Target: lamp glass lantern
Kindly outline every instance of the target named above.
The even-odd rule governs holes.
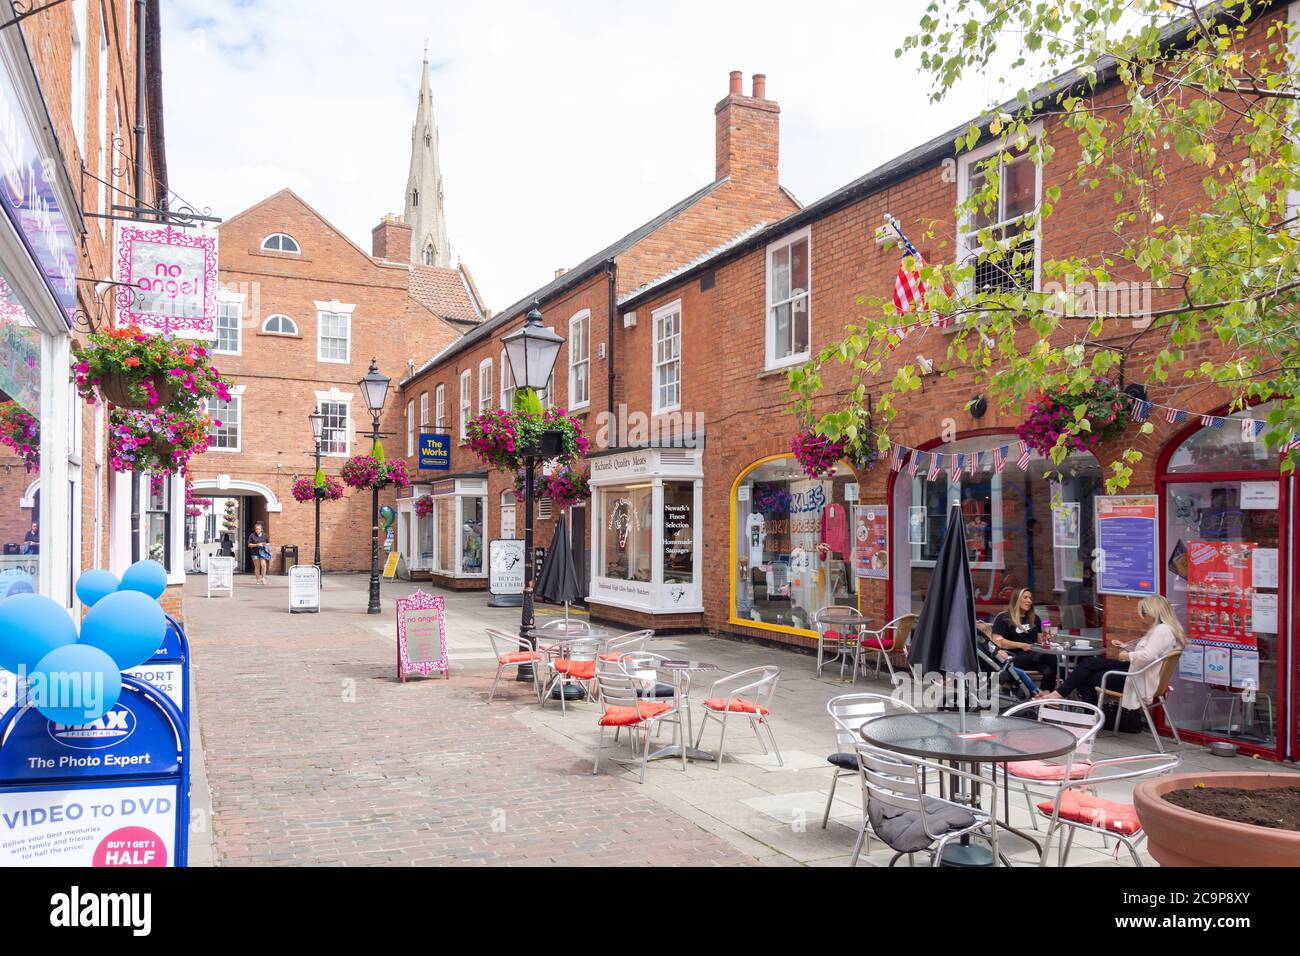
[[[525,326],[503,338],[503,344],[509,361],[516,385],[537,392],[544,390],[550,382],[554,366],[564,342],[562,337],[542,325],[542,315],[536,306],[527,314]]]
[[[391,379],[379,372],[377,365],[377,359],[372,357],[368,372],[358,383],[361,389],[368,409],[375,415],[382,411],[390,385]]]
[[[325,418],[318,407],[308,416],[314,440],[318,445],[322,438]]]

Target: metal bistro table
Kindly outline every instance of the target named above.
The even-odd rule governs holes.
[[[560,655],[565,657],[574,645],[585,643],[598,644],[621,633],[605,627],[593,626],[592,627],[554,628],[533,627],[526,634],[535,641],[535,648],[545,644],[549,647],[559,649]],[[562,688],[557,686],[552,693],[552,699],[558,700],[561,693],[569,693],[565,700],[579,700],[584,696],[580,688],[570,686]]]
[[[1105,649],[1102,641],[1082,638],[1075,638],[1063,634],[1058,641],[1036,645],[1035,649],[1052,654],[1060,659],[1059,679],[1064,680],[1081,659],[1101,655]],[[1077,646],[1074,641],[1088,640],[1088,647]]]
[[[856,668],[857,656],[861,651],[862,631],[865,626],[865,621],[855,607],[847,605],[833,605],[821,609],[817,615],[819,624],[833,627],[839,636],[835,643],[835,651],[833,655],[823,657],[823,647],[827,642],[821,627],[819,627],[817,672],[818,677],[825,666],[838,660],[840,664],[840,682],[844,683],[844,668],[846,663],[852,663]]]
[[[647,759],[651,761],[680,756],[684,747],[688,760],[716,761],[717,753],[698,749],[692,746],[693,734],[693,723],[688,690],[689,680],[683,681],[681,676],[720,670],[719,666],[711,663],[681,659],[665,659],[657,662],[655,679],[666,677],[675,685],[683,713],[682,739],[680,743],[667,746],[651,753]]]
[[[953,764],[971,764],[977,775],[981,765],[1056,757],[1074,751],[1078,739],[1069,731],[1056,726],[1018,717],[990,716],[955,712],[889,715],[871,720],[861,725],[860,734],[866,743],[882,749]],[[956,859],[966,865],[998,865],[997,836],[997,789],[995,780],[990,789],[990,852],[964,842],[962,851]],[[1035,844],[1041,856],[1042,848],[1038,841],[1004,821],[1002,827]],[[977,788],[972,795],[973,804],[978,805],[979,793]],[[1004,771],[1004,804],[1008,797]]]

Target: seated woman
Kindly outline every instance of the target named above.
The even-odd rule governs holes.
[[[1084,701],[1099,704],[1099,686],[1103,674],[1109,671],[1138,670],[1174,650],[1185,646],[1186,638],[1183,629],[1167,599],[1154,595],[1143,598],[1137,606],[1140,619],[1151,622],[1151,627],[1141,639],[1128,644],[1115,640],[1109,643],[1119,651],[1115,658],[1100,656],[1084,658],[1061,684],[1058,691],[1044,697],[1068,697],[1076,691]],[[1145,702],[1149,702],[1158,688],[1160,677],[1159,668],[1154,668],[1144,674],[1124,682],[1122,705],[1125,709],[1136,710]]]
[[[1035,670],[1042,675],[1042,689],[1049,692],[1057,686],[1057,660],[1056,655],[1037,649],[1041,632],[1041,622],[1034,610],[1034,599],[1031,591],[1026,588],[1018,591],[1012,598],[1006,611],[999,613],[991,625],[980,621],[976,626],[996,648],[1009,654],[1014,667],[1022,671]]]

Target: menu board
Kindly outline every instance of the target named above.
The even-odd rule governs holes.
[[[1095,498],[1096,538],[1098,545],[1098,592],[1111,594],[1144,595],[1157,593],[1158,498],[1154,495],[1133,495],[1129,496],[1099,496]]]
[[[233,576],[235,564],[235,557],[213,555],[208,558],[206,572],[207,596],[211,597],[214,591],[225,591],[233,596]]]
[[[408,674],[430,675],[438,671],[449,678],[444,600],[442,596],[432,596],[418,589],[409,597],[396,599],[398,676],[404,683]]]
[[[1190,541],[1188,547],[1187,632],[1192,640],[1251,647],[1256,645],[1253,611],[1255,593],[1252,585],[1251,561],[1254,544],[1250,542]]]
[[[887,579],[889,575],[888,517],[888,505],[857,505],[854,510],[854,558],[857,577]]]

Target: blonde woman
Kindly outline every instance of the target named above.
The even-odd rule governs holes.
[[[1018,676],[1027,687],[1033,687],[1033,682],[1020,675],[1027,671],[1038,671],[1042,676],[1041,684],[1044,691],[1051,691],[1056,687],[1058,661],[1056,656],[1039,648],[1042,625],[1034,609],[1034,595],[1027,587],[1013,594],[1005,611],[999,613],[991,623],[977,622],[977,627],[992,646],[987,650],[999,660],[1010,659],[1014,667],[1021,672]]]
[[[1083,659],[1060,685],[1058,692],[1043,696],[1050,697],[1068,697],[1076,691],[1086,702],[1098,703],[1098,687],[1103,673],[1110,671],[1137,671],[1177,649],[1182,649],[1186,643],[1184,630],[1167,599],[1161,596],[1147,596],[1138,603],[1139,618],[1151,625],[1142,638],[1128,644],[1115,640],[1109,643],[1119,650],[1115,658],[1099,656]],[[1152,669],[1125,682],[1122,703],[1124,709],[1135,710],[1145,701],[1150,701],[1158,687],[1160,676],[1159,668]]]

